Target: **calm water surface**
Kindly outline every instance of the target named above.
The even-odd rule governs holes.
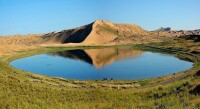
[[[97,49],[75,50],[71,50],[52,53],[36,55],[12,61],[10,64],[16,68],[27,71],[43,75],[73,79],[86,80],[97,80],[105,78],[110,79],[126,80],[135,79],[139,79],[155,77],[163,76],[175,73],[186,70],[192,68],[193,64],[192,62],[181,60],[174,56],[165,54],[158,53],[154,53],[149,51],[134,50],[133,48],[127,47],[120,47],[116,48],[105,48]]]

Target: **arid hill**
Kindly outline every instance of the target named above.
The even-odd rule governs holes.
[[[83,42],[90,33],[92,30],[92,25],[94,24],[90,24],[83,26],[72,29],[64,30],[56,33],[56,32],[49,33],[44,35],[44,39],[43,43],[52,44],[52,43],[55,44],[73,43],[79,43]]]
[[[0,36],[0,45],[10,44],[15,45],[19,44],[17,45],[26,44],[38,44],[43,42],[44,38],[43,39],[44,34],[30,34],[26,35],[22,35],[8,36]]]
[[[44,39],[43,43],[48,44],[56,44],[75,43],[80,43],[86,45],[92,45],[107,44],[111,44],[136,43],[134,44],[142,43],[155,42],[162,41],[164,38],[157,35],[152,32],[150,32],[146,31],[137,25],[127,24],[114,24],[108,21],[106,21],[96,20],[96,21],[90,24],[73,29],[65,30],[56,33],[54,32],[44,35]]]
[[[93,22],[93,23],[79,27],[72,29],[65,30],[58,32],[53,32],[45,34],[36,34],[22,35],[8,36],[0,37],[0,45],[5,44],[23,44],[27,45],[44,44],[42,45],[56,44],[87,45],[103,45],[108,44],[106,45],[125,44],[137,44],[155,42],[159,42],[167,40],[170,38],[178,38],[176,37],[182,38],[182,36],[191,36],[200,35],[200,29],[198,30],[190,30],[186,31],[186,30],[175,31],[170,28],[171,27],[165,28],[161,28],[157,30],[153,31],[148,31],[143,29],[139,26],[134,24],[115,24],[108,21],[101,20],[97,20]]]

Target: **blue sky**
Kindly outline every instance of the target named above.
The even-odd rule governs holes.
[[[111,21],[115,23],[125,23],[138,24],[143,28],[147,30],[153,30],[162,27],[171,27],[176,30],[183,29],[200,29],[200,0],[0,0],[0,35],[28,34],[31,33],[46,33],[54,31],[59,31],[91,23],[96,19],[107,20]]]

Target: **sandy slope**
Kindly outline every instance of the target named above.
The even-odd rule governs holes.
[[[29,34],[27,35],[22,35],[8,36],[0,36],[0,45],[5,44],[30,44],[28,45],[33,44],[37,44],[42,42],[43,40],[43,34]]]
[[[131,24],[114,24],[108,21],[96,20],[96,21],[90,24],[73,29],[68,30],[64,30],[60,32],[54,33],[50,33],[45,35],[45,39],[46,38],[43,43],[46,44],[57,44],[76,43],[80,43],[84,45],[92,45],[115,44],[133,43],[137,44],[140,43],[157,42],[161,41],[165,38],[157,35],[152,32],[147,31],[143,29],[137,25]]]
[[[37,47],[38,46],[31,46],[25,45],[21,45],[7,44],[0,44],[0,57],[6,55],[15,55],[17,50],[18,51],[33,49]]]
[[[0,45],[5,44],[24,44],[28,45],[39,44],[44,45],[46,46],[51,44],[52,45],[56,44],[56,45],[60,44],[75,45],[73,46],[79,45],[77,46],[86,45],[106,45],[125,44],[129,43],[136,44],[154,42],[159,42],[165,40],[166,37],[162,37],[157,34],[153,33],[155,32],[150,32],[143,29],[139,26],[134,24],[115,24],[108,21],[96,20],[96,21],[90,24],[79,27],[72,29],[65,30],[58,32],[53,32],[46,34],[38,34],[22,35],[8,36],[0,37]]]
[[[66,47],[73,46],[87,46],[100,45],[107,46],[105,45],[128,44],[137,44],[153,42],[157,42],[165,40],[165,38],[155,34],[154,32],[150,32],[143,29],[140,26],[132,24],[115,24],[108,21],[97,20],[93,22],[93,23],[79,27],[73,29],[65,30],[58,32],[54,32],[46,34],[31,34],[25,35],[5,36],[1,36],[0,39],[0,55],[6,54],[14,50],[14,51],[18,51],[31,48],[37,45],[42,46],[68,46]]]
[[[37,47],[36,43],[37,44],[40,43],[43,39],[43,34],[30,34],[28,35],[23,35],[7,36],[0,36],[0,57],[4,55],[15,55],[16,51],[20,51],[24,50],[33,49]]]
[[[91,32],[88,36],[82,43],[87,44],[104,44],[106,43],[113,42],[119,38],[126,38],[133,37],[135,35],[143,35],[147,34],[147,32],[143,30],[143,29],[136,25],[124,24],[114,24],[108,21],[104,21],[96,20],[93,25],[93,28]]]
[[[30,45],[39,44],[43,46],[80,46],[101,45],[107,45],[126,44],[137,44],[155,42],[159,42],[167,40],[175,37],[190,34],[194,35],[193,34],[197,35],[200,34],[200,30],[188,31],[170,31],[147,31],[143,29],[139,26],[134,24],[117,24],[107,21],[101,20],[97,20],[89,24],[71,29],[65,30],[58,32],[53,32],[45,34],[37,34],[21,35],[9,36],[0,37],[0,45],[5,44],[23,44]]]

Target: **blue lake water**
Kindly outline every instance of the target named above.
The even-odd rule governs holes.
[[[105,48],[97,49],[75,50],[61,51],[53,53],[41,54],[27,57],[15,60],[10,63],[10,65],[18,69],[24,70],[38,74],[51,76],[54,77],[59,77],[72,79],[85,80],[99,80],[104,78],[111,79],[123,80],[142,79],[147,78],[158,77],[168,75],[182,71],[187,70],[193,67],[193,63],[188,61],[182,60],[172,55],[152,52],[150,51],[146,51],[136,50],[132,48],[128,47],[120,47],[116,48]]]

